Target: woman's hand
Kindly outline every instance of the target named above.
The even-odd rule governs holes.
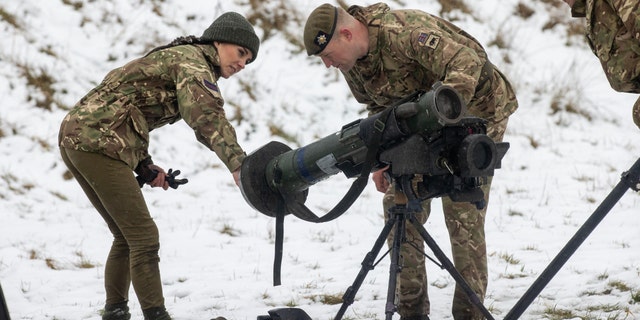
[[[154,164],[150,164],[148,167],[152,170],[156,171],[157,175],[153,181],[147,183],[152,187],[161,187],[165,190],[167,190],[169,186],[168,182],[166,180],[166,173],[163,168],[160,167]]]
[[[240,187],[240,169],[238,169],[232,173],[235,184],[239,187]]]

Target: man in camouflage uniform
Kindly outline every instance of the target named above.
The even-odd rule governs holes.
[[[620,92],[640,93],[640,0],[604,0],[600,1],[590,0],[564,0],[571,8],[572,17],[586,18],[587,26],[587,40],[593,52],[599,59],[610,84],[613,89]],[[640,97],[634,105],[632,111],[632,117],[635,124],[640,128]]]
[[[458,90],[467,106],[469,115],[486,119],[488,123],[488,135],[497,142],[502,140],[509,117],[517,108],[517,101],[510,84],[503,74],[490,63],[482,46],[470,35],[447,21],[418,10],[391,10],[386,4],[380,3],[368,7],[352,6],[347,10],[327,4],[317,7],[310,15],[305,25],[304,42],[308,54],[319,56],[327,67],[335,67],[341,70],[355,98],[365,104],[370,114],[378,113],[395,102],[417,91],[429,91],[438,80]],[[448,198],[442,198],[446,224],[449,232],[455,266],[479,297],[483,300],[487,285],[487,263],[484,227],[486,208],[479,210],[472,203],[454,202]],[[416,319],[428,319],[430,308],[427,292],[427,282],[424,255],[405,243],[401,249],[402,266],[396,291],[398,312],[403,320]],[[457,285],[451,311],[456,319],[483,319],[483,315],[469,300],[465,292]],[[395,189],[378,170],[372,176],[378,190],[385,193],[383,204],[385,212],[395,204]],[[407,240],[423,252],[424,246],[422,238],[412,226],[407,226]],[[430,199],[422,203],[423,211],[416,216],[424,224],[430,212]],[[483,187],[486,202],[489,194],[490,183]]]
[[[127,305],[129,288],[132,283],[146,320],[166,320],[171,318],[165,308],[158,263],[159,239],[158,229],[150,215],[138,182],[132,173],[133,169],[142,180],[152,186],[167,189],[166,173],[161,167],[154,165],[148,152],[150,131],[182,119],[194,130],[197,140],[216,153],[238,182],[240,166],[246,154],[237,142],[235,131],[227,119],[223,107],[224,102],[216,81],[221,77],[227,78],[238,72],[257,57],[259,40],[249,22],[242,16],[234,12],[228,12],[217,18],[201,37],[180,37],[168,45],[156,48],[146,55],[108,73],[102,82],[79,101],[63,120],[59,134],[59,143],[63,160],[108,226],[114,238],[105,267],[106,303],[102,320],[128,320],[131,316]]]

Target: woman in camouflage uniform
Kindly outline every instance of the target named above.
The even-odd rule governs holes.
[[[102,82],[79,101],[63,120],[59,134],[59,142],[62,158],[94,206],[106,222],[114,238],[105,266],[106,303],[102,319],[117,320],[131,318],[127,304],[129,288],[132,284],[146,319],[171,319],[165,308],[158,262],[159,236],[157,227],[150,215],[138,182],[132,173],[133,169],[142,181],[153,187],[168,188],[165,171],[153,163],[148,153],[149,131],[182,119],[194,130],[197,140],[216,153],[238,183],[240,165],[246,154],[237,142],[235,131],[227,119],[223,107],[224,102],[217,84],[219,77],[228,78],[256,59],[259,47],[259,39],[250,23],[238,13],[228,12],[216,19],[199,38],[194,36],[180,37],[167,45],[156,48],[146,55],[108,73]]]

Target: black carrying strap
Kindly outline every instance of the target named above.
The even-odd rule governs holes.
[[[393,109],[394,108],[388,108],[383,111],[381,115],[375,123],[373,133],[367,146],[368,150],[359,176],[352,184],[349,190],[336,206],[323,216],[319,217],[302,203],[293,197],[288,197],[284,194],[279,201],[276,213],[276,225],[275,248],[273,279],[274,286],[281,285],[281,268],[283,249],[284,217],[287,210],[295,216],[305,221],[319,223],[331,221],[342,215],[353,203],[359,196],[366,186],[368,178],[374,163],[381,141],[382,134],[384,130],[386,122]]]
[[[280,198],[278,201],[276,213],[275,251],[274,258],[274,265],[273,280],[274,286],[279,286],[281,283],[281,270],[283,250],[284,226],[285,208],[284,203],[284,199]]]
[[[355,201],[366,187],[369,175],[376,159],[376,155],[381,144],[382,134],[385,128],[386,123],[389,116],[392,112],[394,108],[387,108],[381,114],[374,124],[374,129],[367,145],[367,153],[364,161],[362,165],[361,172],[359,176],[352,184],[350,188],[343,198],[338,203],[334,208],[321,217],[318,216],[302,203],[292,197],[287,197],[287,195],[283,195],[287,209],[295,216],[305,221],[317,223],[327,222],[335,219],[343,214]]]

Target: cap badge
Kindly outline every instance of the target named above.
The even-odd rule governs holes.
[[[321,31],[320,31],[316,37],[315,38],[315,44],[322,48],[323,48],[327,45],[328,41],[328,39],[327,34]]]

